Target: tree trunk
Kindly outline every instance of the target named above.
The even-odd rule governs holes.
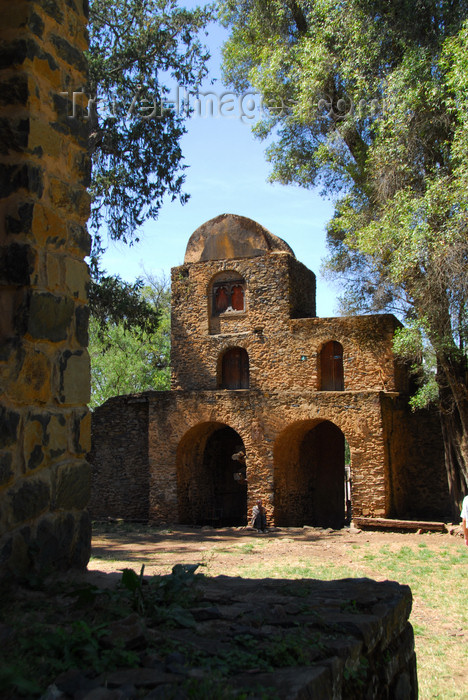
[[[446,356],[439,356],[437,376],[440,404],[439,409],[444,445],[445,461],[449,490],[454,517],[458,518],[462,499],[464,495],[468,493],[468,406],[466,380],[466,370],[464,361],[456,362]]]

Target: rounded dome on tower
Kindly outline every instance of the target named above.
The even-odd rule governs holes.
[[[184,259],[184,263],[201,262],[211,260],[219,260],[256,257],[274,252],[285,252],[295,257],[293,251],[287,243],[250,218],[231,214],[222,214],[208,221],[195,230],[188,242]]]

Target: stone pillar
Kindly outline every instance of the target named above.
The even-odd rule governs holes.
[[[87,47],[86,17],[88,0],[0,0],[0,307],[0,577],[19,576],[28,571],[44,572],[87,564],[90,550],[90,523],[86,508],[89,497],[90,473],[85,457],[90,447],[90,418],[86,405],[89,399],[89,359],[87,349],[88,309],[87,305],[88,271],[84,258],[89,252],[89,236],[85,227],[89,211],[89,167],[86,120],[72,116],[70,95],[86,83],[86,63],[83,52]]]

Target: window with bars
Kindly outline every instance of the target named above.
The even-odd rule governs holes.
[[[227,312],[239,312],[245,310],[245,285],[243,281],[238,280],[232,281],[222,281],[214,283],[212,292],[213,296],[213,302],[212,304],[213,314],[216,315]]]

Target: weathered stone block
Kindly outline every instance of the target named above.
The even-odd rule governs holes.
[[[55,132],[51,127],[49,122],[36,118],[29,121],[29,140],[28,144],[31,151],[39,148],[38,156],[44,153],[49,157],[59,159],[62,154],[62,145]],[[60,83],[60,75],[58,79]]]
[[[46,278],[47,288],[52,291],[54,291],[63,287],[63,278],[64,270],[63,257],[60,255],[46,254]]]
[[[61,413],[50,414],[50,421],[48,422],[46,434],[46,443],[51,460],[56,459],[64,454],[67,449],[67,440],[68,424],[65,416]]]
[[[4,362],[12,346],[8,342],[15,334],[15,311],[21,301],[23,294],[22,289],[12,288],[7,289],[3,288],[0,294],[0,362]],[[6,373],[2,373],[4,377]]]
[[[34,350],[25,355],[18,376],[16,383],[8,389],[8,394],[10,398],[21,403],[33,403],[46,404],[50,397],[51,387],[51,360],[39,350]]]
[[[55,509],[71,510],[74,509],[82,509],[86,507],[89,501],[91,484],[91,473],[89,464],[82,460],[81,462],[69,463],[61,465],[57,468],[54,501],[53,505]]]
[[[56,342],[64,340],[68,337],[72,322],[74,313],[74,301],[68,297],[55,295],[47,292],[33,292],[30,304],[30,310],[28,326],[28,332],[33,338],[48,340],[52,342]]]
[[[91,450],[91,414],[89,410],[85,409],[86,410],[77,410],[72,412],[72,417],[70,427],[71,431],[70,438],[70,451],[76,455],[85,455]]]
[[[27,471],[32,471],[38,468],[42,463],[44,458],[45,426],[41,420],[42,416],[37,416],[35,420],[33,416],[29,416],[25,421],[23,441],[23,447],[24,461]]]
[[[13,409],[10,409],[4,406],[0,406],[0,448],[8,447],[12,445],[17,441],[18,429],[20,421],[20,412]]]
[[[90,278],[88,267],[85,262],[68,258],[65,262],[65,282],[69,292],[70,296],[83,301],[87,299],[89,290]]]
[[[79,217],[83,220],[88,220],[90,213],[91,201],[91,197],[87,190],[82,187],[78,187],[73,190],[72,196],[72,200],[75,208]]]
[[[30,276],[34,268],[35,253],[29,244],[13,243],[0,249],[0,284],[23,285],[29,284],[30,280]]]
[[[2,291],[2,297],[5,297],[7,306],[9,307],[7,312],[12,314],[11,318],[12,322],[11,326],[13,329],[13,335],[16,336],[16,341],[13,337],[12,342],[14,345],[19,337],[23,337],[26,332],[28,319],[30,292],[29,287],[19,287],[17,288],[10,288]],[[21,355],[21,349],[18,347],[18,355]],[[6,337],[10,338],[10,333]],[[3,324],[0,321],[0,326]]]
[[[75,222],[70,222],[68,225],[68,241],[71,251],[75,250],[80,254],[89,255],[91,248],[91,238],[85,226],[80,225]]]
[[[31,540],[31,531],[29,527],[23,527],[20,531],[16,531],[9,540],[5,540],[4,544],[0,549],[0,566],[5,570],[9,570],[9,573],[15,575],[22,574],[26,571],[30,570],[31,564],[31,558],[29,553],[29,549]]]
[[[50,183],[48,192],[50,200],[54,208],[55,207],[63,208],[67,209],[70,203],[70,196],[69,189],[68,185],[61,180],[55,177],[50,177],[49,180]]]
[[[57,117],[55,121],[51,122],[51,128],[60,134],[73,138],[78,145],[85,146],[89,137],[89,128],[87,120],[85,118],[86,114],[87,100],[86,96],[83,92],[82,104],[75,98],[72,115],[69,112],[69,103],[67,99],[59,95],[53,95],[52,97]]]
[[[31,11],[28,20],[28,25],[32,32],[39,37],[42,38],[44,30],[45,24],[41,16],[32,10]]]
[[[68,427],[66,419],[63,414],[46,412],[41,413],[29,412],[24,422],[24,440],[23,444],[24,462],[27,470],[32,470],[36,469],[43,464],[51,464],[63,455],[67,450],[67,443]]]
[[[32,224],[34,208],[34,202],[25,202],[23,201],[19,204],[15,203],[14,208],[15,208],[14,212],[5,212],[5,232],[7,236],[13,234],[30,233]]]
[[[88,155],[80,150],[75,151],[71,151],[69,157],[69,166],[71,175],[73,175],[74,182],[82,185],[88,187],[91,180],[91,160]]]
[[[79,70],[80,72],[85,73],[87,67],[86,60],[82,52],[76,48],[68,41],[64,37],[52,34],[50,38],[52,43],[57,50],[58,55],[70,65]]]
[[[90,397],[90,371],[89,356],[87,352],[83,350],[73,352],[68,350],[61,354],[58,365],[58,400],[63,404],[87,404]]]
[[[41,6],[47,15],[56,21],[60,26],[64,21],[64,13],[62,9],[63,6],[62,3],[57,0],[38,0]]]
[[[92,525],[90,516],[87,510],[84,510],[76,515],[76,534],[71,555],[70,565],[81,568],[85,568],[89,560],[91,552],[91,541]]]
[[[12,151],[22,152],[28,146],[30,123],[29,119],[16,119],[0,118],[0,133],[1,137],[0,144],[0,154],[5,155]]]
[[[89,335],[88,337],[89,316],[90,314],[89,307],[84,305],[78,305],[75,310],[75,329],[76,339],[79,344],[84,347],[88,347]]]
[[[37,204],[34,210],[34,214],[32,222],[32,231],[37,241],[43,244],[53,245],[57,248],[61,248],[65,245],[67,234],[66,223],[61,215],[52,208]]]
[[[14,3],[9,3],[8,11],[8,18],[6,23],[6,13],[4,13],[3,21],[8,28],[17,30],[26,28],[29,18],[30,12],[29,3],[19,0],[13,4]]]
[[[0,165],[0,198],[7,197],[20,190],[25,190],[41,198],[43,191],[43,175],[42,171],[38,166],[28,163],[15,165]]]
[[[37,548],[37,553],[34,559],[34,567],[38,572],[47,573],[53,570],[63,568],[66,564],[66,559],[69,549],[69,544],[73,535],[73,518],[64,524],[60,522],[58,518],[47,515],[42,518],[38,524],[35,535],[35,544]],[[68,535],[68,546],[64,548],[64,542]]]
[[[41,477],[30,477],[27,479],[23,479],[15,489],[11,489],[6,495],[10,497],[11,507],[11,514],[12,524],[15,525],[32,520],[48,510],[50,506],[50,485]]]
[[[8,451],[2,450],[0,453],[0,487],[5,485],[10,481],[14,474],[12,465],[13,463],[13,457],[12,453]]]

